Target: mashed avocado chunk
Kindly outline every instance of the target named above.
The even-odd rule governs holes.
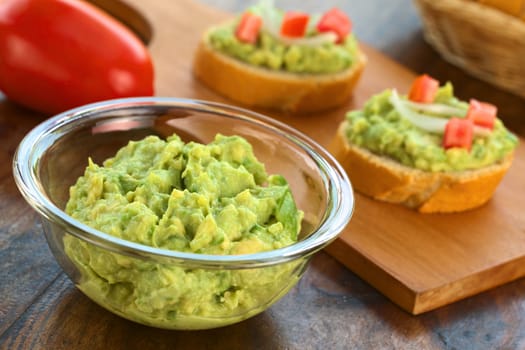
[[[176,134],[164,140],[152,135],[140,141],[132,141],[100,166],[90,160],[84,174],[71,189],[66,212],[74,218],[96,229],[122,239],[154,247],[183,252],[217,255],[234,255],[261,252],[288,246],[297,241],[303,215],[297,208],[286,180],[281,175],[268,175],[263,164],[257,160],[249,143],[239,136],[225,136],[218,134],[213,142],[206,145],[193,142],[184,143]],[[69,235],[64,238],[65,251],[82,275],[78,287],[100,304],[129,319],[156,326],[168,328],[208,328],[233,322],[251,316],[295,284],[294,273],[305,262],[297,261],[283,265],[247,270],[204,270],[183,266],[148,262],[108,251]]]
[[[460,171],[470,169],[478,169],[496,163],[513,151],[518,142],[517,137],[506,129],[500,119],[496,119],[493,131],[488,136],[476,136],[473,141],[471,149],[459,148],[452,148],[446,149],[442,147],[442,135],[425,131],[413,125],[408,121],[400,116],[389,101],[392,91],[387,90],[370,98],[362,110],[349,112],[346,116],[348,123],[346,134],[350,142],[356,145],[367,149],[377,154],[389,157],[407,166],[427,171]],[[463,109],[466,115],[468,104],[454,97],[452,84],[448,83],[439,88],[434,102],[444,104],[457,108]]]
[[[209,43],[215,49],[225,54],[252,65],[278,71],[284,71],[296,73],[312,74],[335,73],[340,72],[351,67],[356,60],[358,52],[358,44],[353,34],[348,35],[342,44],[326,43],[317,46],[295,45],[285,45],[276,38],[263,30],[260,35],[256,45],[241,42],[236,37],[234,31],[237,23],[230,23],[211,30],[209,34]]]

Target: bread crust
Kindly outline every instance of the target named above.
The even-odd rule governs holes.
[[[340,106],[348,102],[363,70],[367,60],[365,55],[360,50],[357,61],[348,69],[340,73],[328,74],[297,74],[288,72],[274,71],[248,64],[217,51],[209,44],[208,33],[204,33],[195,53],[193,67],[194,75],[207,86],[220,94],[248,107],[258,107],[295,113],[309,113],[322,111]]]
[[[341,164],[346,171],[355,189],[359,192],[378,200],[405,205],[422,213],[446,213],[464,211],[481,206],[491,198],[500,182],[512,163],[513,153],[510,154],[501,161],[492,165],[480,169],[472,170],[444,172],[429,172],[405,166],[389,158],[377,155],[365,149],[349,143],[345,133],[347,122],[345,121],[340,124],[337,133],[328,149]]]

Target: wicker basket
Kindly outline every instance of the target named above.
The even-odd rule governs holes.
[[[498,10],[473,1],[463,0],[414,0],[422,18],[425,39],[449,62],[460,67],[471,74],[494,85],[525,98],[525,21],[502,12]]]

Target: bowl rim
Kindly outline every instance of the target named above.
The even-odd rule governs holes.
[[[67,232],[83,240],[114,252],[141,259],[152,259],[162,263],[188,264],[194,267],[223,269],[254,268],[273,265],[306,257],[318,251],[335,239],[348,223],[353,215],[355,200],[352,186],[345,171],[334,157],[318,143],[300,131],[284,123],[256,112],[222,103],[195,99],[172,97],[132,97],[102,101],[78,107],[58,114],[40,123],[27,133],[18,146],[13,157],[13,173],[16,185],[27,202],[44,218],[60,226]],[[125,240],[92,228],[67,215],[64,210],[58,208],[46,194],[38,179],[40,157],[59,137],[55,131],[66,126],[74,125],[84,118],[94,118],[105,113],[116,110],[132,110],[139,107],[166,107],[188,108],[238,119],[269,129],[303,149],[318,166],[323,174],[323,183],[328,195],[328,207],[317,229],[306,238],[283,248],[255,253],[239,255],[214,255],[184,252],[158,248]],[[45,147],[39,152],[35,152],[43,142]]]

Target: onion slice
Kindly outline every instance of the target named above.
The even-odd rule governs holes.
[[[444,133],[448,118],[434,117],[416,112],[409,108],[405,101],[401,100],[396,90],[393,89],[389,101],[402,118],[406,119],[413,125],[431,133],[442,134]],[[473,131],[476,136],[486,137],[492,133],[490,129],[474,125]]]
[[[473,128],[474,135],[484,137],[488,137],[492,132],[492,130],[488,128],[479,126],[478,125],[474,125],[474,130]]]
[[[444,104],[426,103],[418,103],[407,100],[402,102],[415,111],[425,112],[437,115],[450,116],[464,117],[468,110]]]
[[[328,43],[335,43],[338,38],[336,33],[331,32],[321,33],[310,36],[297,38],[287,37],[280,34],[281,27],[283,16],[281,12],[275,8],[273,0],[262,0],[257,7],[257,13],[261,16],[263,24],[262,29],[282,43],[286,45],[296,45],[316,47]],[[310,17],[309,26],[311,26],[311,22],[318,21],[318,17],[317,19]]]
[[[277,36],[275,33],[271,33],[267,28],[264,28],[267,32],[278,39],[282,43],[289,46],[292,45],[296,45],[316,47],[328,43],[335,43],[338,37],[335,33],[331,32],[327,32],[314,35],[315,36],[297,38],[293,38],[280,35]]]
[[[281,22],[282,24],[282,15],[275,7],[273,0],[261,0],[257,7],[256,6],[257,13],[261,16],[263,24],[263,29],[270,34],[278,38],[279,37]]]
[[[415,126],[432,133],[444,133],[445,127],[448,119],[444,118],[431,117],[423,114],[418,113],[414,111],[407,107],[399,97],[397,91],[394,89],[391,94],[389,101],[400,115],[400,116],[408,121]]]

